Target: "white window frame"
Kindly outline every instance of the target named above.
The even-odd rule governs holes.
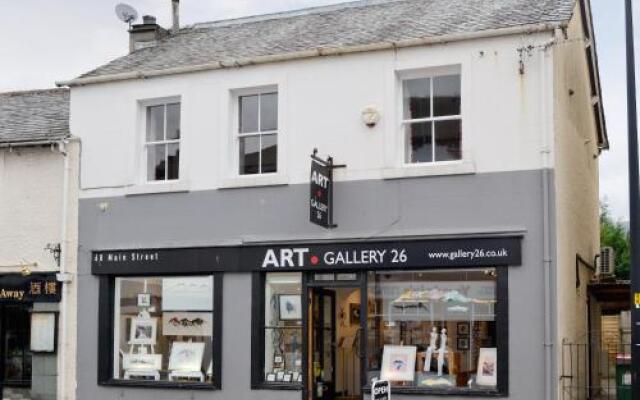
[[[233,147],[234,151],[233,166],[235,169],[235,176],[242,177],[276,176],[281,172],[280,158],[281,142],[280,144],[281,120],[281,112],[280,93],[277,86],[272,85],[263,87],[239,90],[233,91],[234,111],[233,115],[234,119],[233,128]],[[260,96],[268,94],[277,94],[278,113],[277,117],[278,129],[266,131],[261,131],[261,120],[260,116],[261,110],[261,106],[260,97],[258,100],[258,131],[254,132],[240,133],[240,114],[241,110],[240,103],[240,98],[250,96]],[[258,162],[259,172],[255,174],[240,174],[240,139],[246,137],[259,137],[260,141],[260,149]],[[272,172],[262,172],[262,137],[270,135],[276,136],[276,143],[278,150],[278,155],[276,158],[276,171]]]
[[[141,149],[141,162],[139,170],[139,182],[146,185],[159,185],[174,184],[183,180],[183,136],[183,104],[180,96],[174,96],[170,97],[166,97],[139,101],[141,127],[140,131]],[[165,169],[165,180],[150,180],[148,168],[148,150],[151,146],[160,145],[168,146],[170,144],[178,144],[180,151],[179,167],[177,179],[168,179],[168,165]],[[164,121],[164,136],[165,140],[159,141],[147,141],[147,115],[149,107],[165,106]],[[166,140],[167,119],[166,106],[173,104],[180,104],[180,138],[176,139]]]
[[[418,71],[399,74],[399,80],[400,104],[399,108],[400,122],[400,136],[403,142],[401,158],[401,163],[403,167],[410,167],[461,164],[465,159],[463,115],[464,97],[464,88],[461,67],[443,67],[441,68],[435,68],[430,71]],[[460,77],[460,114],[456,115],[435,117],[433,112],[434,108],[433,95],[434,79],[440,77],[449,76],[456,75]],[[404,82],[412,79],[430,79],[430,117],[413,119],[404,119]],[[461,153],[460,158],[455,160],[436,161],[436,146],[435,123],[441,121],[453,121],[459,119],[461,127],[460,149]],[[426,162],[407,162],[411,151],[411,145],[406,131],[406,127],[413,124],[431,122],[432,146],[432,161]]]

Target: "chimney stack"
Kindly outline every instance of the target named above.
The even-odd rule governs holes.
[[[166,36],[169,33],[159,25],[158,25],[154,16],[144,15],[142,24],[134,24],[129,31],[130,35],[130,52],[149,47],[155,46],[159,40]]]
[[[179,0],[172,0],[172,33],[177,34],[180,28],[179,19]]]

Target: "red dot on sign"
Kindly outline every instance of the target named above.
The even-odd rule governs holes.
[[[321,197],[322,195],[322,191],[320,190],[318,190],[316,195],[318,196],[316,197]]]
[[[310,260],[312,264],[313,265],[317,265],[319,262],[319,258],[317,256],[313,255]]]

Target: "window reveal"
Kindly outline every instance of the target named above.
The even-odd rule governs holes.
[[[238,97],[238,130],[239,174],[244,175],[273,173],[277,172],[277,148],[278,120],[278,93],[262,93]]]
[[[175,180],[179,179],[180,137],[181,139],[180,124],[180,103],[169,103],[160,105],[148,106],[146,109],[146,135],[145,148],[147,164],[147,181],[162,181]]]
[[[461,144],[462,140],[461,99],[461,75],[447,75],[403,80],[403,127],[405,139],[405,163],[409,164],[420,163],[429,163],[460,160],[462,156]]]

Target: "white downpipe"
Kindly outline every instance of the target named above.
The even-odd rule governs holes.
[[[69,398],[66,393],[67,367],[67,348],[68,340],[67,317],[68,309],[69,283],[64,283],[62,287],[62,293],[59,330],[60,329],[59,349],[58,354],[60,358],[59,364],[60,366],[58,376],[58,399],[65,400]],[[58,143],[59,152],[64,156],[64,166],[62,192],[61,240],[60,269],[61,274],[67,274],[68,228],[67,230],[68,220],[69,184],[70,166],[70,162],[66,147],[67,141],[62,141]]]
[[[555,42],[553,41],[540,50],[541,86],[541,120],[543,125],[541,143],[542,181],[543,223],[543,255],[544,293],[543,297],[544,305],[544,400],[554,400],[553,390],[554,386],[552,365],[553,353],[554,346],[552,328],[552,308],[551,299],[552,269],[550,223],[550,180],[549,175],[551,150],[549,141],[550,135],[553,131],[553,113],[549,113],[549,103],[554,101],[553,93],[549,93],[549,84],[553,88],[553,81],[549,82],[549,78],[553,79],[553,75],[549,76],[548,69],[548,51]]]

